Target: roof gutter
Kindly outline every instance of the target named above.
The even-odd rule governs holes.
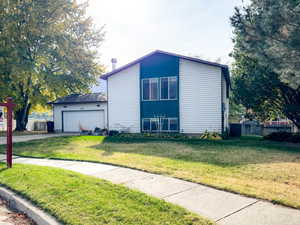
[[[51,105],[55,105],[68,104],[76,104],[91,103],[106,103],[107,101],[107,100],[105,101],[92,101],[78,102],[56,102],[58,103],[54,102],[48,102],[47,104]]]

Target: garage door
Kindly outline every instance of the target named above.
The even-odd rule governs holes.
[[[104,111],[102,110],[97,110],[93,111],[64,111],[63,114],[63,118],[62,123],[64,132],[79,132],[81,127],[86,130],[93,130],[97,127],[103,129],[105,124],[105,120]]]

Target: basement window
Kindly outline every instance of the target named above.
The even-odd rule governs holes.
[[[159,119],[157,118],[152,118],[151,121],[151,130],[152,132],[156,132],[159,131]]]
[[[179,128],[178,125],[178,118],[144,118],[142,121],[142,130],[145,132],[177,132]]]
[[[178,119],[176,118],[169,118],[169,131],[173,132],[171,131],[177,131],[178,129]]]
[[[143,131],[148,131],[149,133],[151,129],[150,128],[150,119],[143,119],[143,121],[142,125]]]
[[[169,122],[168,118],[161,118],[161,122],[160,123],[162,132],[163,131],[168,131],[169,129]]]
[[[144,118],[142,122],[142,125],[143,131],[148,132],[155,132],[159,131],[159,119],[157,118]]]
[[[178,118],[161,118],[160,121],[161,127],[161,131],[166,132],[174,132],[178,131]]]

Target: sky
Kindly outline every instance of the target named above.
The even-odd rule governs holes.
[[[241,6],[244,0],[89,0],[89,6],[86,13],[91,17],[98,28],[104,25],[105,36],[105,40],[98,50],[100,55],[100,62],[107,67],[107,73],[111,70],[110,58],[117,58],[118,62],[118,67],[126,64],[152,51],[157,49],[190,56],[196,56],[208,60],[214,61],[220,59],[222,64],[230,64],[233,60],[228,56],[233,47],[232,40],[232,30],[229,19],[233,14],[235,6]]]

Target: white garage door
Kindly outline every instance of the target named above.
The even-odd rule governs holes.
[[[104,111],[102,110],[96,110],[94,111],[64,111],[63,114],[63,119],[62,123],[64,132],[78,132],[80,131],[80,127],[86,130],[93,130],[97,127],[103,129],[105,124],[105,120]]]

